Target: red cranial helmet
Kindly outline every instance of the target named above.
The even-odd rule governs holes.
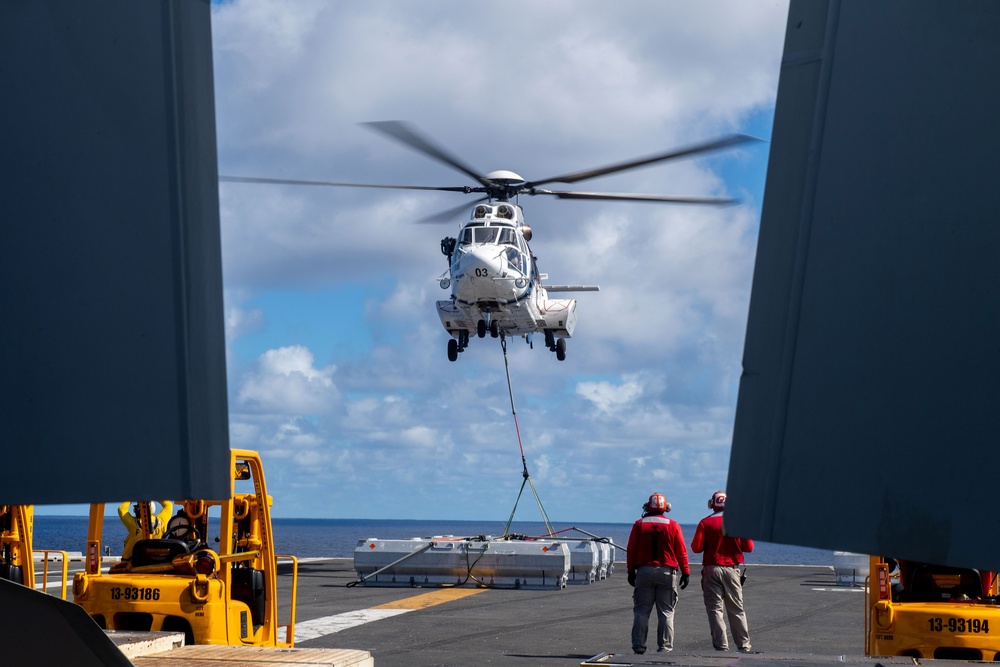
[[[718,511],[724,510],[726,499],[726,491],[719,490],[714,493],[708,503],[708,507],[713,510]]]
[[[649,498],[647,505],[649,511],[656,512],[664,512],[668,511],[669,506],[664,495],[659,493],[654,493]]]

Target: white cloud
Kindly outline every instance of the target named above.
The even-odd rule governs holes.
[[[235,448],[250,449],[256,449],[260,447],[260,429],[258,425],[241,421],[231,417],[229,427],[230,445]]]
[[[227,309],[225,321],[227,340],[233,340],[248,333],[260,330],[266,325],[266,318],[262,310],[258,309],[245,310],[235,306]]]
[[[267,413],[276,413],[290,415],[311,415],[329,410],[337,398],[337,390],[332,379],[337,367],[332,365],[321,369],[314,368],[314,356],[310,350],[301,346],[289,346],[267,351],[259,357],[256,370],[248,372],[242,379],[237,400],[242,408]]]
[[[404,320],[415,322],[421,321],[435,300],[447,297],[447,293],[440,290],[436,282],[429,279],[407,283],[397,283],[391,294],[384,300],[370,303],[369,314],[382,321],[397,322]]]
[[[606,415],[618,412],[626,408],[643,394],[643,386],[633,378],[616,385],[606,381],[594,382],[581,382],[577,384],[577,393],[592,402],[599,412]]]
[[[434,301],[446,295],[435,282],[446,267],[438,242],[459,226],[412,224],[424,215],[459,205],[465,195],[395,190],[222,184],[220,188],[227,315],[230,367],[232,443],[265,451],[276,504],[321,516],[503,517],[522,483],[520,446],[551,517],[629,521],[648,494],[644,484],[662,483],[678,515],[701,516],[706,495],[724,484],[756,240],[756,201],[728,208],[520,199],[536,237],[530,244],[552,284],[600,284],[601,292],[578,294],[579,323],[565,362],[557,362],[538,337],[534,351],[517,338],[507,345],[521,444],[515,426],[498,341],[474,338],[457,363],[448,363]],[[358,125],[362,121],[406,119],[475,170],[512,169],[530,180],[605,165],[738,131],[773,107],[788,3],[727,0],[711,4],[647,0],[615,5],[597,0],[512,1],[501,5],[435,0],[420,3],[253,0],[212,6],[220,170],[221,174],[385,184],[468,186],[470,178]],[[726,151],[712,160],[683,160],[590,181],[566,189],[743,196],[747,184],[720,171],[720,165],[765,168],[767,146]],[[408,501],[405,507],[368,490],[387,479]]]
[[[301,450],[294,453],[293,460],[297,465],[308,468],[313,468],[321,466],[329,462],[332,457],[327,453],[314,450]]]
[[[414,426],[409,428],[404,429],[402,433],[402,439],[404,443],[421,448],[432,447],[440,442],[440,436],[432,429],[422,426]]]

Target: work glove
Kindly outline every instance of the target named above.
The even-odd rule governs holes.
[[[689,575],[687,574],[682,574],[680,578],[680,587],[681,589],[685,589],[688,585],[689,581]]]
[[[633,587],[635,586],[636,578],[636,571],[629,571],[627,574],[627,580],[629,585]]]

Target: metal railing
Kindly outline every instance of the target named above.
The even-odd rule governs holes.
[[[36,588],[41,588],[42,592],[48,594],[49,566],[50,554],[58,554],[62,563],[61,570],[61,599],[66,600],[67,594],[68,568],[68,552],[60,550],[33,549],[32,554],[42,554],[42,577],[40,585],[36,585]]]

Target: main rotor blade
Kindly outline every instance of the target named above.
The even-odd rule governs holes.
[[[662,202],[690,204],[703,204],[725,206],[739,203],[739,199],[712,197],[682,196],[626,193],[584,192],[566,191],[554,191],[542,189],[531,189],[527,194],[534,195],[552,195],[562,199],[578,199],[601,200]]]
[[[489,187],[493,186],[492,182],[482,176],[450,154],[427,139],[421,136],[409,125],[400,121],[377,121],[362,123],[384,134],[460,171],[478,182],[484,186]]]
[[[472,188],[464,186],[450,186],[446,187],[384,184],[366,184],[300,180],[231,176],[219,175],[219,181],[226,182],[253,183],[300,185],[367,188],[423,190],[457,192],[468,193],[474,191]]]
[[[470,203],[468,202],[456,207],[427,216],[414,222],[419,224],[430,223],[445,223],[453,221],[462,211],[470,210],[470,207],[482,201],[487,201],[490,197],[482,197]]]
[[[613,173],[627,170],[667,160],[709,152],[752,141],[761,141],[757,138],[741,134],[734,134],[705,143],[697,144],[668,152],[596,169],[588,170],[531,182],[524,184],[528,188],[543,184],[556,182],[561,183],[572,183]]]

